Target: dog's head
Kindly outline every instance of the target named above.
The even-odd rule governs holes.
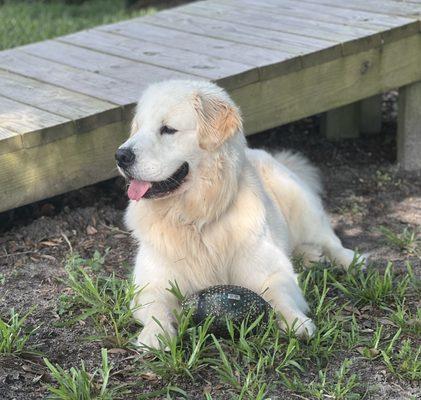
[[[210,82],[200,81],[165,81],[150,86],[143,94],[138,104],[132,126],[131,137],[116,151],[117,168],[130,182],[128,192],[129,198],[133,200],[144,198],[162,198],[189,190],[189,184],[197,175],[197,170],[206,157],[219,151],[236,133],[241,132],[241,119],[237,108],[225,91]]]

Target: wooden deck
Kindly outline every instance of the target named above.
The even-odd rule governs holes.
[[[154,15],[103,26],[50,40],[0,52],[0,211],[9,209],[115,176],[114,153],[127,134],[133,108],[141,90],[153,81],[172,78],[199,78],[212,80],[226,88],[242,109],[247,133],[253,133],[317,113],[333,110],[326,115],[349,115],[349,105],[391,89],[404,87],[400,100],[399,157],[406,168],[419,168],[421,83],[421,36],[420,32],[421,0],[301,0],[206,0],[163,11]],[[332,125],[333,117],[326,122]]]

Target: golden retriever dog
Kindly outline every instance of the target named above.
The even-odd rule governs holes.
[[[283,152],[274,157],[265,151],[247,148],[239,110],[224,90],[210,82],[173,80],[153,84],[143,94],[138,104],[130,138],[116,151],[116,158],[119,170],[129,182],[128,193],[130,201],[125,217],[126,224],[140,243],[134,269],[134,283],[142,289],[133,301],[134,317],[144,325],[138,339],[139,346],[159,347],[158,334],[176,335],[174,312],[180,307],[174,295],[167,290],[170,282],[177,282],[182,292],[187,295],[210,286],[221,284],[233,284],[248,288],[264,297],[282,316],[281,329],[293,328],[298,336],[311,337],[316,328],[307,314],[309,309],[297,282],[291,261],[292,252],[298,252],[313,261],[323,255],[347,268],[356,256],[352,250],[344,248],[331,227],[320,197],[321,186],[317,170],[300,155]]]

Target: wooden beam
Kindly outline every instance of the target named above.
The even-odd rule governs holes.
[[[121,122],[117,122],[79,135],[74,135],[40,146],[27,148],[11,153],[0,155],[0,180],[1,184],[0,199],[0,212],[36,201],[47,197],[56,195],[110,178],[117,175],[114,157],[115,151],[128,135],[129,127]]]
[[[354,103],[337,108],[324,113],[322,116],[320,128],[322,134],[329,140],[337,140],[349,138],[357,138],[359,135],[359,119],[360,111],[358,103]]]
[[[360,110],[359,129],[361,133],[366,134],[376,134],[381,131],[382,123],[382,95],[375,95],[360,101]]]
[[[398,151],[397,156],[399,165],[405,170],[421,170],[421,87],[421,81],[403,87],[399,89],[398,118],[398,138],[397,136]]]
[[[290,122],[312,115],[334,109],[394,88],[403,86],[421,79],[421,36],[420,34],[389,43],[381,48],[377,48],[348,56],[265,81],[229,91],[233,98],[241,108],[245,123],[245,129],[247,133],[254,133]]]
[[[6,149],[10,152],[20,148],[20,146],[27,147],[33,147],[43,143],[46,137],[60,138],[74,134],[74,126],[71,120],[56,114],[53,114],[45,111],[4,97],[0,97],[0,131],[3,137],[1,142],[2,152]],[[3,138],[7,138],[7,147],[3,142]],[[10,134],[5,136],[6,131]],[[13,132],[18,135],[13,135]]]

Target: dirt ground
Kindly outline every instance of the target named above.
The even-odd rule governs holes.
[[[24,312],[35,306],[28,323],[32,325],[42,324],[31,340],[43,355],[66,368],[79,365],[82,358],[88,367],[99,364],[100,343],[84,341],[83,337],[88,336],[90,327],[82,324],[70,327],[58,327],[57,299],[66,289],[59,280],[64,274],[64,260],[71,248],[85,257],[90,257],[96,249],[103,253],[106,248],[110,248],[105,264],[106,268],[120,276],[129,275],[134,254],[134,243],[123,226],[122,218],[126,202],[123,180],[118,178],[0,215],[0,310],[0,316],[6,317],[11,307]],[[405,266],[401,253],[386,244],[376,228],[382,225],[400,233],[407,226],[421,226],[421,180],[419,174],[399,172],[395,166],[395,139],[394,104],[393,97],[386,102],[387,110],[384,120],[383,131],[380,135],[335,143],[329,142],[318,133],[318,117],[310,118],[248,138],[252,147],[266,147],[272,150],[287,148],[299,150],[309,157],[322,171],[325,188],[324,202],[331,216],[336,230],[346,246],[370,253],[372,260],[381,267],[388,261],[394,261],[399,268]],[[46,392],[42,385],[45,369],[39,358],[2,356],[0,360],[0,399],[39,399],[45,397]],[[390,378],[380,368],[363,364],[361,372],[368,379],[379,383],[382,391],[370,398],[385,399],[405,399],[416,393],[416,388],[405,382]],[[113,363],[124,363],[129,354],[112,354]],[[413,266],[419,272],[420,260],[412,257]],[[197,387],[197,395],[201,398],[203,388]]]

